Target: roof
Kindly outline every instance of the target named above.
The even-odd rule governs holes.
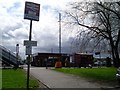
[[[62,53],[36,53],[32,55],[35,56],[42,55],[53,56],[51,55],[56,56],[62,56],[60,55],[64,56],[68,56],[68,54]]]

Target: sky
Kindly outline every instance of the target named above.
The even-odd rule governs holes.
[[[67,8],[66,4],[70,2],[72,0],[29,0],[29,1],[40,4],[40,12],[39,21],[33,21],[32,26],[32,39],[33,41],[37,41],[37,46],[35,47],[33,47],[32,53],[35,53],[40,52],[42,53],[49,52],[47,53],[52,52],[58,53],[59,51],[59,46],[58,48],[59,43],[58,39],[59,35],[59,25],[58,18],[59,20],[59,15],[58,15],[61,10],[65,10]],[[30,24],[30,20],[24,19],[24,14],[25,0],[0,0],[0,35],[1,33],[0,45],[1,45],[15,53],[16,51],[16,44],[19,44],[19,55],[24,58],[25,56],[25,51],[24,40],[28,40]],[[74,34],[65,29],[63,24],[61,25],[62,35],[62,52],[65,53],[70,53],[71,51],[71,44],[73,37],[74,39]]]

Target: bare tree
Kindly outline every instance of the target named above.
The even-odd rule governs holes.
[[[111,48],[112,55],[114,64],[115,67],[119,67],[120,65],[119,49],[118,50],[120,43],[120,2],[102,2],[98,1],[100,2],[94,2],[90,3],[86,2],[75,2],[71,4],[70,5],[70,10],[66,11],[65,12],[67,16],[66,20],[69,20],[67,21],[71,23],[69,24],[81,26],[87,28],[88,30],[86,31],[88,35],[91,35],[91,38],[95,38],[99,37],[99,40],[105,40],[110,43],[109,44]]]

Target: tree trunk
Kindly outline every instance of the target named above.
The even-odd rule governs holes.
[[[115,54],[117,63],[117,67],[120,67],[120,59],[118,49],[119,44],[120,40],[120,29],[118,32],[118,36],[117,40],[115,44]]]
[[[116,63],[116,67],[120,67],[120,60],[119,56],[118,47],[115,47],[115,51]]]
[[[114,67],[120,67],[120,60],[118,51],[118,47],[116,47],[113,43],[112,41],[111,44],[110,42],[112,52],[113,62]]]

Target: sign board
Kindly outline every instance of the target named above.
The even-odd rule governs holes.
[[[37,41],[32,41],[24,40],[24,46],[37,46]]]
[[[30,45],[26,46],[26,55],[32,55],[32,46],[28,46]]]
[[[25,6],[24,15],[24,19],[35,20],[35,21],[39,21],[39,14],[40,8],[40,4],[35,3],[31,2],[25,2]]]
[[[37,41],[32,41],[24,40],[24,46],[26,46],[26,55],[32,55],[32,46],[37,46]]]

